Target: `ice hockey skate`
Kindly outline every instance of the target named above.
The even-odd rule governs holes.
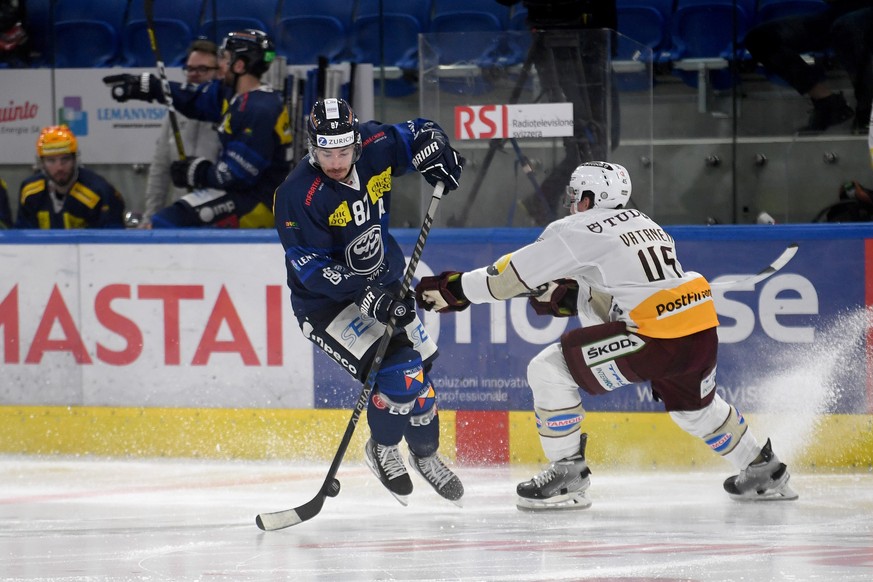
[[[370,437],[365,446],[365,457],[367,465],[380,481],[403,506],[408,505],[408,498],[414,488],[402,459],[397,445],[391,446],[378,444]]]
[[[436,491],[442,497],[453,502],[458,506],[462,506],[461,499],[464,493],[464,488],[459,478],[448,468],[437,454],[426,457],[419,457],[410,451],[409,462],[416,472],[424,478]]]
[[[724,490],[734,499],[740,501],[796,500],[799,495],[788,485],[790,475],[785,464],[780,462],[772,450],[769,438],[760,453],[761,462],[751,464],[737,475],[727,478],[724,483]]]
[[[518,509],[527,511],[569,509],[586,509],[592,504],[586,492],[590,485],[590,470],[584,457],[588,434],[582,433],[580,452],[576,455],[551,463],[547,468],[528,481],[520,483],[517,487],[518,498],[517,503]]]

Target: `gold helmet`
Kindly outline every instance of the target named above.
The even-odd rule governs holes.
[[[37,141],[36,148],[38,157],[53,156],[67,154],[76,154],[78,149],[77,144],[77,139],[71,130],[65,125],[45,127],[41,132]]]

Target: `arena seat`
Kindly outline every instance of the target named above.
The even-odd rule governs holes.
[[[115,0],[56,0],[54,12],[54,26],[55,66],[72,68],[105,67],[116,64],[120,51],[120,34],[126,14],[127,2]]]
[[[182,0],[173,2],[159,1],[154,3],[154,30],[159,50],[166,66],[180,66],[184,64],[188,47],[198,26],[203,7],[203,0]],[[155,56],[152,50],[143,8],[144,0],[131,0],[127,20],[122,30],[121,39],[122,62],[126,66],[142,67],[155,65]]]
[[[427,32],[432,6],[432,0],[359,0],[357,13],[351,25],[350,44],[351,59],[355,62],[364,63],[373,63],[377,73],[383,63],[386,70],[385,94],[394,97],[410,94],[416,90],[416,83],[412,77],[418,74],[418,34]],[[380,2],[382,6],[381,23],[380,25]]]
[[[671,23],[671,47],[668,53],[675,73],[688,85],[699,88],[699,109],[705,112],[707,95],[710,89],[728,89],[737,82],[730,69],[732,62],[750,61],[750,56],[741,45],[746,33],[753,23],[755,0],[677,0]]]
[[[351,4],[348,0],[318,0],[313,2],[306,0],[281,0],[279,8],[275,36],[278,53],[286,58],[289,64],[316,64],[320,56],[327,58],[329,62],[337,62],[345,56],[347,40],[352,21]]]
[[[205,0],[203,12],[203,19],[196,33],[197,37],[204,37],[214,41],[219,44],[228,33],[245,29],[254,29],[261,30],[274,37],[275,26],[278,9],[278,0]]]

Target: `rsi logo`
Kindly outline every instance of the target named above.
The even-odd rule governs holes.
[[[454,123],[455,129],[455,139],[463,140],[468,139],[487,139],[508,137],[508,107],[504,105],[483,105],[481,106],[456,106]]]

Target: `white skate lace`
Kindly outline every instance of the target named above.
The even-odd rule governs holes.
[[[454,476],[453,472],[444,465],[436,455],[423,458],[415,457],[415,461],[422,473],[426,476],[429,481],[435,485],[437,489],[440,489],[451,480]]]
[[[402,475],[406,474],[406,469],[403,463],[397,446],[385,446],[376,444],[376,453],[379,461],[379,465],[386,474],[389,480]]]
[[[532,480],[537,488],[541,488],[548,483],[554,479],[557,475],[554,465],[550,465],[550,466],[533,477]]]

